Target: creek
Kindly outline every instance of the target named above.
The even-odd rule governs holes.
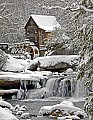
[[[18,104],[21,106],[22,105],[26,105],[28,109],[26,112],[30,112],[29,113],[34,115],[38,115],[38,113],[41,107],[43,106],[54,105],[60,103],[60,100],[53,100],[55,101],[51,100],[47,100],[41,99],[43,100],[8,100],[8,102],[12,104],[14,106]],[[36,117],[31,117],[31,120],[52,120],[48,117],[44,117],[46,116],[41,117],[40,116]],[[83,107],[84,101],[79,101],[77,102],[73,102],[75,106],[77,106],[81,108]],[[19,116],[16,117],[20,119],[18,120],[23,120],[19,118]],[[81,119],[84,120],[89,120],[87,119]]]
[[[28,109],[27,112],[28,112],[33,115],[37,115],[38,117],[32,117],[31,120],[50,120],[50,118],[46,117],[42,116],[44,117],[39,117],[38,114],[39,111],[41,107],[45,106],[49,106],[57,104],[63,101],[63,100],[72,99],[72,102],[74,99],[74,102],[73,102],[75,106],[83,109],[84,101],[84,97],[87,93],[87,91],[84,85],[85,81],[77,81],[76,78],[76,74],[78,73],[74,72],[66,72],[68,73],[61,74],[57,74],[51,75],[53,76],[49,78],[44,86],[40,88],[34,89],[33,89],[26,91],[26,96],[24,100],[17,100],[19,99],[14,100],[12,99],[7,101],[10,102],[14,107],[17,104],[22,105],[26,105]],[[18,117],[20,116],[16,116],[21,120],[23,120]],[[26,84],[25,82],[25,86],[26,88]],[[86,120],[88,120],[87,118]]]

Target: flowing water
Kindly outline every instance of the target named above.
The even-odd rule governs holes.
[[[18,104],[21,106],[22,105],[26,105],[28,109],[26,112],[30,112],[29,113],[34,115],[38,115],[38,113],[41,107],[43,106],[47,106],[51,105],[49,106],[54,105],[60,103],[60,100],[55,101],[57,100],[52,101],[54,100],[50,101],[46,100],[41,99],[43,100],[27,100],[21,101],[23,100],[19,101],[21,100],[8,100],[8,102],[12,104],[14,107],[17,103]],[[41,117],[40,116],[36,117],[32,117],[31,120],[52,120],[48,117],[43,117],[45,116]],[[84,101],[80,102],[75,102],[74,105],[81,108],[83,107]],[[19,120],[23,120],[21,119],[17,116],[19,119]],[[89,120],[87,119],[81,119],[84,120]]]
[[[87,92],[84,85],[85,81],[84,79],[84,81],[80,81],[76,80],[76,73],[69,73],[67,74],[63,75],[65,76],[53,76],[47,80],[45,87],[44,87],[40,89],[32,90],[30,91],[28,96],[26,97],[29,99],[35,98],[36,99],[40,99],[50,97],[56,96],[57,97],[76,97],[74,98],[78,97],[76,98],[80,97],[84,97],[85,96]]]
[[[33,115],[38,115],[38,113],[41,107],[50,105],[54,105],[61,102],[57,101],[32,101],[34,100],[30,101],[26,101],[12,100],[7,101],[9,102],[14,106],[18,104],[21,106],[22,105],[26,105],[28,109],[29,110],[25,112],[28,112]],[[47,117],[32,117],[31,120],[51,120]],[[19,118],[18,115],[17,117]],[[21,120],[22,120],[22,119],[21,118]]]
[[[58,76],[54,77],[52,76],[46,83],[45,87],[38,89],[34,89],[29,91],[26,97],[27,99],[31,99],[27,101],[26,99],[25,101],[19,100],[12,100],[8,101],[14,106],[17,104],[22,105],[26,105],[28,109],[27,113],[28,111],[31,114],[38,115],[38,113],[41,107],[44,106],[49,106],[57,104],[61,102],[62,101],[58,100],[57,99],[59,96],[63,101],[63,97],[64,99],[73,97],[74,98],[79,97],[83,98],[86,93],[84,85],[84,80],[83,82],[81,81],[77,81],[76,78],[76,73],[69,73],[65,75],[64,74],[64,78],[63,76]],[[50,118],[46,117],[32,117],[31,120],[50,120]],[[76,106],[82,108],[84,104],[84,101],[80,100],[82,101],[74,102],[75,107]],[[53,100],[51,101],[48,99],[46,98],[49,98],[49,97],[53,98],[51,97],[57,98],[55,99],[51,99]],[[18,116],[17,116],[18,118],[20,117]],[[20,120],[22,120],[21,118]],[[86,120],[88,120],[87,118]],[[47,102],[46,100],[47,99]]]

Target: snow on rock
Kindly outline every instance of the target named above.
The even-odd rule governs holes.
[[[73,70],[70,68],[69,67],[66,71],[66,73],[73,73]]]
[[[71,67],[72,65],[76,66],[78,63],[78,56],[76,55],[51,55],[53,56],[40,57],[38,58],[39,68],[42,69],[47,69],[45,70],[49,69],[47,70],[51,69],[49,70],[54,69],[63,69]]]
[[[5,109],[0,107],[0,120],[18,120],[11,112]]]
[[[84,118],[88,117],[86,113],[82,111],[76,111],[75,114],[77,116],[81,118],[81,119]]]
[[[75,55],[54,55],[50,56],[38,57],[37,58],[31,61],[27,69],[32,70],[38,68],[38,67],[43,70],[44,69],[49,69],[47,70],[52,69],[56,69],[60,68],[58,69],[62,68],[71,67],[73,65],[78,65],[79,61],[78,60],[79,56]]]
[[[12,71],[15,72],[13,71],[18,72],[23,71],[25,67],[16,59],[11,56],[12,55],[6,54],[8,55],[8,59],[6,63],[4,65],[2,69],[2,70],[7,71]]]
[[[35,75],[36,77],[36,75],[41,77],[42,79],[42,76],[47,78],[48,77],[52,75],[52,72],[50,71],[32,71],[26,70],[25,73]]]
[[[70,106],[74,106],[74,104],[72,102],[68,101],[64,101],[59,104],[62,104],[69,105]]]
[[[26,68],[29,70],[36,70],[38,67],[38,59],[37,58],[31,61],[30,62],[28,67]]]
[[[53,56],[39,57],[38,60],[40,64],[40,67],[45,66],[43,67],[49,66],[53,66],[57,64],[58,63],[63,62],[67,63],[71,65],[78,62],[77,59],[78,61],[78,56],[76,55],[53,55]]]
[[[21,114],[20,118],[25,119],[29,119],[30,118],[30,114],[28,113],[22,113],[22,116]]]
[[[24,111],[17,111],[16,115],[21,115],[23,112]]]
[[[8,74],[0,75],[1,80],[2,79],[9,80],[24,80],[22,81],[27,80],[36,81],[40,81],[40,78],[43,78],[41,79],[46,78],[44,76],[40,75],[39,76],[36,74],[32,74],[20,73],[16,73],[14,74]]]
[[[65,119],[70,120],[79,120],[81,119],[77,116],[73,115],[71,116],[59,117],[56,119],[61,120],[67,120]]]
[[[16,104],[13,110],[15,112],[16,112],[17,115],[21,115],[23,112],[24,111],[28,110],[26,109],[28,108],[24,105],[20,106],[18,103],[17,106]]]
[[[72,112],[78,111],[82,111],[83,110],[79,108],[74,106],[73,103],[66,101],[64,102],[60,102],[62,103],[51,106],[45,106],[41,107],[40,111],[39,112],[40,115],[49,114],[54,110],[58,109],[63,110],[69,113]]]
[[[16,59],[20,64],[26,68],[27,68],[32,60],[28,59],[24,60],[25,59]]]
[[[19,90],[18,89],[14,89],[4,90],[0,89],[0,93],[4,94],[11,93],[9,94],[14,93],[18,93]]]
[[[23,104],[20,108],[20,111],[26,111],[27,109],[28,108],[24,105]]]
[[[17,111],[20,109],[20,105],[18,103],[16,106],[15,104],[14,110]]]
[[[5,101],[1,100],[0,103],[1,108],[2,107],[6,107],[11,109],[12,108],[14,107],[9,103]]]

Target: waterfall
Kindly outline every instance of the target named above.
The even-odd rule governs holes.
[[[58,90],[59,84],[61,79],[60,78],[52,77],[54,78],[50,78],[47,82],[45,88],[47,90],[45,96],[44,94],[45,97],[50,96],[56,96]],[[47,95],[46,96],[46,94],[47,94]]]
[[[71,96],[71,84],[70,80],[66,79],[62,79],[64,80],[61,80],[59,87],[58,94],[58,96],[63,97],[67,97]]]
[[[40,98],[38,99],[42,98],[55,97],[53,96],[58,97],[78,97],[76,98],[80,97],[84,97],[86,94],[87,90],[85,88],[84,83],[85,85],[85,80],[80,81],[76,79],[76,75],[77,73],[72,71],[70,72],[67,73],[67,72],[57,75],[54,76],[53,74],[46,82],[45,86],[41,88],[35,89],[30,91],[29,98],[38,98],[36,99]]]
[[[88,90],[86,89],[85,84],[86,81],[84,79],[82,80],[77,80],[77,83],[75,93],[75,97],[83,97],[87,94]]]
[[[66,79],[68,78],[61,80],[58,91],[58,96],[61,97],[73,97],[75,93],[76,81],[77,80],[71,79]]]
[[[52,96],[65,97],[84,97],[84,94],[85,96],[87,91],[84,85],[85,83],[84,79],[83,81],[77,80],[76,79],[76,73],[74,72],[70,73],[66,73],[64,76],[63,78],[63,76],[61,77],[62,76],[50,78],[47,82],[45,88],[46,88],[48,92],[47,91],[47,96],[45,93],[44,97]]]

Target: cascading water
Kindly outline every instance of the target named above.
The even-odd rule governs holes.
[[[76,80],[76,74],[78,73],[71,71],[70,72],[66,72],[59,75],[52,75],[51,78],[48,79],[46,83],[45,87],[40,88],[36,89],[33,89],[28,92],[29,94],[27,98],[29,99],[34,98],[38,99],[39,97],[39,99],[42,98],[55,97],[53,96],[60,97],[84,97],[85,93],[86,95],[86,90],[84,85],[85,81],[82,81]]]
[[[58,91],[58,96],[63,97],[67,97],[71,96],[71,84],[70,80],[66,79],[62,79],[64,80],[61,80]]]
[[[49,79],[46,84],[46,86],[45,86],[48,91],[49,91],[50,95],[49,96],[53,95],[51,96],[56,96],[58,92],[59,85],[61,80],[61,78],[56,78],[52,77],[54,78]]]
[[[86,89],[85,84],[86,81],[84,79],[82,80],[77,80],[77,82],[76,91],[74,96],[77,97],[83,97],[87,94],[88,90]]]
[[[71,75],[73,74],[69,75],[71,74],[67,75],[63,77],[59,76],[56,78],[54,78],[54,77],[48,80],[45,87],[46,87],[46,88],[49,92],[49,96],[52,95],[52,96],[65,97],[74,97],[75,93],[75,90],[77,82],[75,76],[75,74]],[[49,84],[50,83],[52,84]]]
[[[55,96],[60,97],[83,97],[85,96],[87,91],[84,84],[85,84],[85,81],[80,81],[76,79],[76,74],[78,73],[72,72],[70,73],[65,73],[63,78],[63,75],[61,78],[61,76],[50,78],[47,82],[45,88],[47,91],[44,96],[44,98],[47,97]],[[47,96],[46,94],[47,92]]]

